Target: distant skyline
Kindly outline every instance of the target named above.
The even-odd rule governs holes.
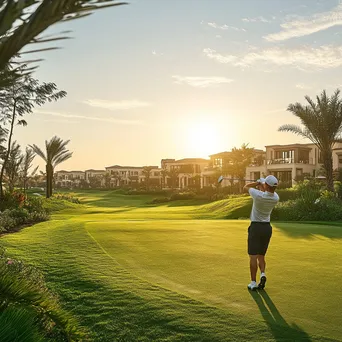
[[[159,165],[162,158],[206,158],[211,154],[229,150],[248,142],[250,147],[263,149],[265,145],[309,142],[289,133],[277,132],[278,127],[286,123],[300,124],[293,115],[286,111],[288,104],[296,102],[305,103],[304,95],[315,97],[325,88],[330,95],[336,88],[342,89],[342,2],[337,0],[316,1],[312,0],[192,0],[176,1],[134,0],[128,5],[100,11],[87,18],[56,25],[48,33],[71,30],[73,39],[57,42],[62,49],[41,54],[44,59],[34,76],[43,82],[55,82],[59,88],[68,92],[67,98],[35,109],[34,114],[26,117],[28,127],[16,127],[15,138],[22,146],[34,143],[41,147],[54,135],[70,140],[69,149],[74,152],[73,157],[56,168],[70,170],[101,169],[115,164],[136,166]],[[36,156],[35,162],[42,170],[45,164]]]

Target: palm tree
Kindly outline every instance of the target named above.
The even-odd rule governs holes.
[[[318,147],[321,152],[324,170],[326,174],[327,188],[330,191],[334,191],[333,180],[333,166],[332,149],[335,142],[342,141],[339,137],[342,127],[342,101],[339,96],[341,91],[338,88],[331,97],[327,96],[325,89],[319,96],[316,96],[317,104],[308,96],[304,96],[309,105],[304,106],[299,103],[291,104],[289,105],[287,110],[300,119],[301,123],[305,127],[301,128],[300,126],[292,124],[283,125],[278,129],[279,131],[290,132],[309,139]]]
[[[66,149],[66,145],[70,142],[70,140],[64,141],[60,138],[55,136],[49,141],[45,141],[46,153],[45,153],[35,144],[31,146],[32,150],[46,162],[46,196],[47,198],[51,197],[52,193],[53,176],[55,167],[59,164],[67,160],[72,157],[72,152]]]
[[[2,183],[5,169],[10,155],[15,124],[19,125],[26,126],[27,122],[23,119],[21,119],[24,115],[32,113],[34,106],[40,106],[47,102],[56,101],[66,96],[66,91],[57,91],[57,86],[53,83],[44,83],[40,84],[39,81],[28,75],[26,75],[17,80],[14,84],[4,89],[1,93],[1,100],[2,110],[0,118],[3,123],[9,124],[10,128],[8,132],[7,149],[3,159],[3,162],[0,173],[0,198],[3,198]],[[25,74],[26,68],[22,68],[22,73]]]
[[[15,141],[13,142],[12,143],[11,148],[6,165],[5,166],[4,171],[6,175],[8,183],[8,188],[10,193],[12,193],[19,178],[20,172],[20,168],[23,161],[24,157],[21,152],[20,145]]]
[[[173,167],[168,173],[169,178],[170,176],[171,182],[171,187],[173,191],[176,185],[177,185],[177,181],[179,176],[179,170],[177,168]]]
[[[145,179],[146,190],[149,191],[149,187],[151,174],[153,167],[149,166],[145,166],[144,168],[143,166],[142,174],[144,175]]]
[[[27,190],[29,180],[33,178],[38,170],[38,165],[29,175],[29,170],[31,169],[33,160],[34,160],[35,156],[35,154],[33,150],[29,148],[26,148],[25,153],[23,157],[21,168],[21,177],[24,193],[26,193],[26,188]]]
[[[161,183],[161,188],[166,187],[166,178],[168,174],[168,170],[165,168],[164,167],[161,171],[162,182]]]

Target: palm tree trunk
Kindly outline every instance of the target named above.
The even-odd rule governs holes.
[[[46,167],[46,198],[50,198],[52,195],[52,184],[53,172],[53,168],[51,164],[47,164]]]
[[[327,190],[333,192],[334,192],[333,175],[333,161],[332,154],[331,150],[329,151],[322,151],[323,166],[325,170],[326,174]]]
[[[13,133],[14,125],[16,110],[16,101],[14,101],[13,108],[12,116],[10,133],[9,133],[7,150],[2,166],[0,174],[0,198],[4,198],[3,185],[4,172],[7,165],[11,150],[10,151],[11,147]]]

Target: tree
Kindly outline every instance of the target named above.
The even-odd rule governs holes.
[[[143,167],[142,173],[145,178],[145,183],[147,192],[149,190],[150,180],[151,174],[153,167],[149,166],[144,166],[146,167]]]
[[[126,4],[115,0],[31,0],[27,1],[9,0],[0,0],[0,87],[7,86],[13,82],[17,77],[16,68],[11,68],[9,64],[21,51],[27,44],[34,43],[44,43],[69,38],[65,36],[50,36],[45,37],[41,35],[45,30],[56,23],[84,17],[89,15],[95,10],[108,7]],[[25,51],[25,53],[56,49],[53,47],[44,47],[31,51]],[[32,72],[32,69],[27,71]]]
[[[94,176],[88,178],[89,182],[89,186],[93,189],[100,188],[101,186],[101,181],[100,177]]]
[[[166,178],[168,174],[168,170],[165,168],[164,167],[161,171],[162,182],[161,183],[161,188],[165,187],[166,185]]]
[[[8,189],[10,193],[12,193],[16,184],[17,183],[19,179],[20,167],[22,163],[23,159],[23,156],[21,152],[20,145],[18,144],[14,141],[12,144],[11,148],[6,165],[4,169],[6,176],[8,184]]]
[[[321,152],[324,170],[326,175],[327,189],[330,191],[334,191],[333,180],[333,166],[332,149],[335,142],[342,141],[339,137],[342,127],[342,101],[339,96],[341,91],[338,88],[331,97],[327,96],[325,89],[319,96],[316,96],[316,103],[308,96],[304,97],[309,104],[304,106],[300,103],[290,104],[287,109],[290,112],[298,118],[299,118],[303,126],[303,128],[297,125],[291,124],[282,125],[278,130],[284,132],[290,132],[309,139],[318,147]]]
[[[32,150],[44,160],[46,164],[46,196],[47,198],[51,197],[52,193],[53,178],[54,170],[56,166],[72,157],[72,152],[66,149],[66,145],[70,142],[70,140],[64,141],[60,138],[55,136],[49,141],[45,141],[45,148],[46,152],[45,153],[35,144],[31,146]]]
[[[234,147],[231,152],[230,157],[231,159],[230,164],[225,166],[225,172],[229,173],[232,177],[240,179],[239,184],[240,188],[240,192],[242,191],[242,187],[243,181],[242,181],[245,177],[246,171],[246,167],[250,165],[254,155],[254,148],[248,147],[248,144],[241,144],[243,145],[239,148]]]
[[[173,191],[175,187],[176,187],[179,174],[179,170],[177,168],[173,167],[172,167],[170,171],[168,171],[168,176],[170,177],[171,183],[171,187]]]
[[[57,100],[66,96],[66,91],[57,91],[57,86],[53,83],[47,83],[39,84],[39,81],[27,75],[19,79],[12,85],[1,91],[0,95],[2,107],[1,119],[4,124],[9,124],[10,128],[8,133],[7,146],[7,151],[4,156],[2,167],[0,173],[0,198],[3,198],[2,184],[3,180],[4,172],[11,150],[12,139],[14,130],[14,125],[16,124],[26,126],[27,124],[26,120],[21,119],[24,115],[32,113],[34,106],[36,105],[40,106],[47,102],[57,101]]]
[[[22,160],[21,167],[21,172],[20,177],[22,181],[22,185],[25,194],[27,188],[29,179],[34,177],[38,169],[38,165],[32,172],[29,176],[29,171],[32,167],[32,163],[35,157],[35,155],[34,151],[30,148],[26,148],[25,153]]]
[[[109,172],[106,172],[104,176],[104,185],[106,189],[110,188],[110,185],[111,177]]]

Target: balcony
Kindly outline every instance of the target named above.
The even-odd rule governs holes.
[[[298,164],[302,164],[315,165],[313,162],[313,158],[298,160],[297,160],[294,158],[280,158],[278,159],[273,159],[267,160],[267,165],[280,164],[294,164],[294,163]]]

